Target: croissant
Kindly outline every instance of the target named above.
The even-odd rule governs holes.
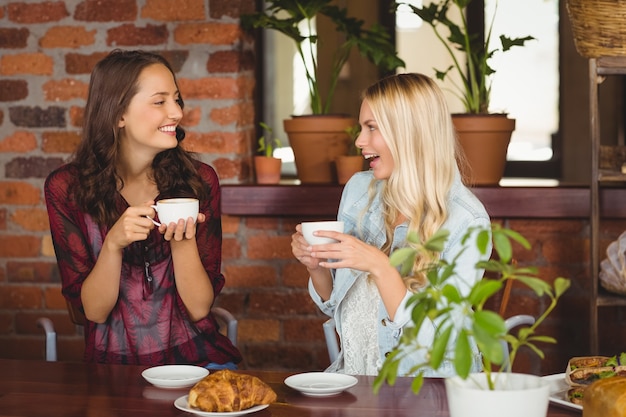
[[[207,412],[231,412],[244,410],[257,405],[268,404],[276,401],[277,395],[269,386],[258,378],[250,375],[233,372],[229,370],[221,370],[210,374],[195,384],[190,390],[188,400],[189,406]]]

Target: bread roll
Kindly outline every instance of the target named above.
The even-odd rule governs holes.
[[[258,378],[247,374],[233,372],[229,370],[221,370],[210,374],[194,385],[190,390],[188,400],[189,406],[207,412],[228,412],[245,410],[257,405],[269,404],[277,400],[276,393],[266,384]]]
[[[626,417],[626,377],[620,376],[616,376],[595,381],[585,389],[583,400],[583,417]]]

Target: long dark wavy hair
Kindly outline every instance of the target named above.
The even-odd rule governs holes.
[[[82,139],[71,162],[78,170],[78,177],[72,191],[77,203],[82,210],[92,216],[98,224],[112,226],[121,214],[116,209],[117,193],[123,186],[123,181],[116,170],[120,156],[119,146],[120,134],[119,122],[138,90],[138,79],[144,68],[156,64],[161,64],[167,67],[176,80],[174,72],[166,59],[157,54],[144,51],[127,51],[116,49],[96,64],[91,76],[84,116]],[[194,165],[194,157],[180,146],[185,136],[184,130],[178,125],[176,129],[177,147],[159,153],[152,162],[152,177],[162,195],[193,196],[202,200],[208,198],[208,193]],[[182,110],[184,104],[181,96],[178,100]]]

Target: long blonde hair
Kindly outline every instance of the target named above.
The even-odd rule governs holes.
[[[457,172],[455,131],[445,99],[440,89],[432,79],[422,74],[406,73],[387,77],[370,86],[362,95],[369,105],[381,134],[389,148],[394,161],[394,169],[389,178],[383,182],[382,200],[387,238],[383,250],[389,254],[395,221],[401,214],[409,220],[408,232],[415,231],[423,242],[432,235],[444,224],[448,214],[447,198]],[[415,291],[427,284],[423,270],[428,262],[419,256],[414,264],[412,276],[404,278],[408,289]]]

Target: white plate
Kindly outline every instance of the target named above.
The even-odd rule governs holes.
[[[229,412],[207,412],[196,409],[190,407],[188,403],[188,394],[177,399],[174,403],[175,407],[183,411],[193,413],[201,416],[212,417],[225,416],[232,417],[239,416],[247,414],[256,412],[267,408],[270,404],[260,405],[254,406],[245,410]]]
[[[293,375],[285,379],[284,382],[287,386],[299,391],[305,395],[313,397],[323,397],[336,395],[357,384],[358,380],[353,376],[344,374],[324,372],[312,372]]]
[[[565,378],[565,373],[543,376],[542,379],[548,381],[550,384],[550,393],[549,400],[553,403],[561,405],[570,408],[578,410],[582,410],[582,405],[576,404],[570,402],[567,396],[568,391],[570,387]]]
[[[189,365],[164,365],[147,369],[142,372],[142,376],[150,383],[160,388],[181,388],[190,387],[209,374],[209,371],[205,368],[199,366]]]

